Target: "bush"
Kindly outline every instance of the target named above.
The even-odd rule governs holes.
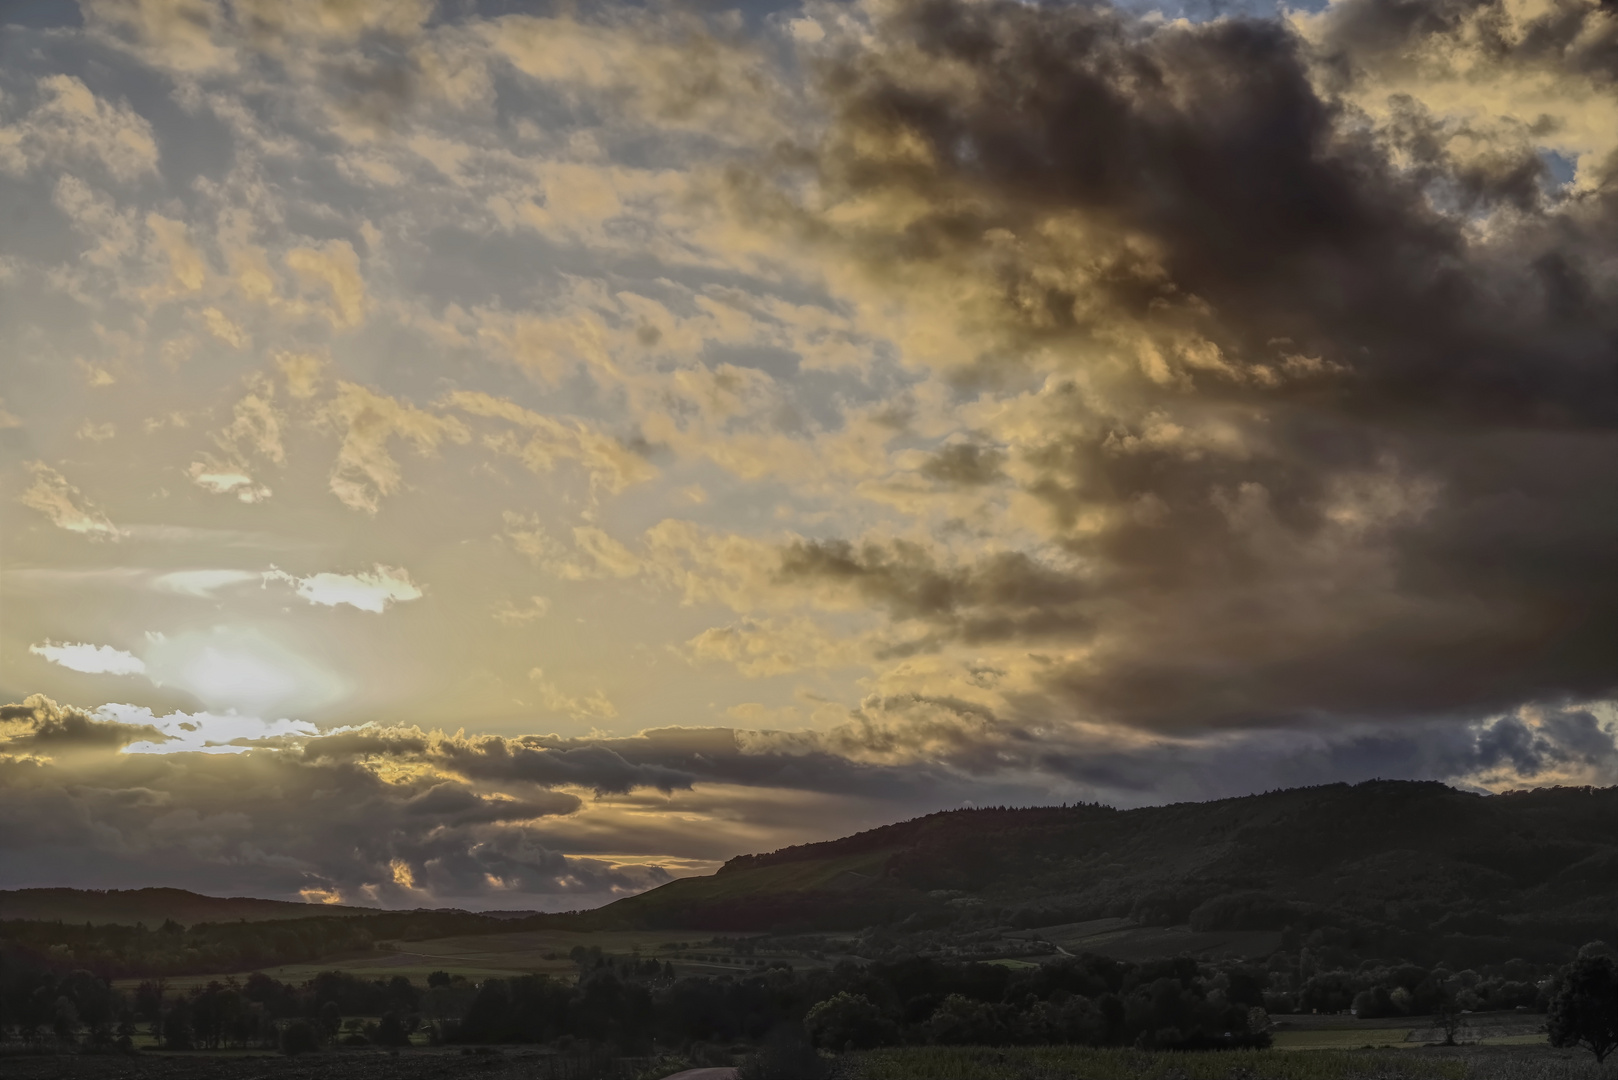
[[[379,1045],[393,1047],[401,1047],[410,1045],[410,1035],[408,1022],[398,1012],[388,1012],[381,1017],[374,1033],[374,1041]]]
[[[309,1020],[297,1019],[286,1024],[281,1028],[279,1038],[281,1052],[290,1057],[317,1050],[320,1040],[319,1034]]]
[[[808,1011],[805,1020],[806,1030],[814,1044],[836,1051],[873,1048],[898,1043],[899,1037],[898,1026],[865,996],[844,991],[815,1005]]]
[[[823,1080],[829,1073],[828,1066],[801,1030],[783,1026],[772,1033],[758,1052],[745,1061],[738,1071],[738,1080]]]

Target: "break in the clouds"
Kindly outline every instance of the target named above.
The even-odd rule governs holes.
[[[1618,15],[1584,0],[1336,0],[1319,9],[1200,18],[1195,8],[891,0],[724,10],[603,3],[492,15],[450,5],[83,0],[78,20],[0,30],[0,210],[10,225],[0,276],[3,497],[0,687],[10,696],[6,805],[17,841],[4,854],[9,880],[107,884],[145,859],[167,883],[405,903],[433,897],[496,907],[592,903],[726,857],[968,801],[1162,801],[1366,776],[1434,777],[1484,787],[1613,780],[1618,533],[1618,283],[1607,256],[1618,233]],[[311,792],[283,821],[255,793]]]

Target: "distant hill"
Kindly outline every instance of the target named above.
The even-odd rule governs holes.
[[[128,890],[91,890],[68,888],[35,888],[0,891],[0,920],[58,920],[75,923],[132,925],[140,922],[154,928],[169,919],[186,926],[204,922],[253,922],[318,917],[377,915],[378,909],[237,897],[227,898],[212,897],[174,888],[147,888]]]
[[[1487,796],[1422,782],[1374,781],[1281,791],[1241,798],[1121,811],[1099,806],[950,811],[830,841],[733,859],[712,876],[682,879],[581,916],[597,926],[734,930],[839,930],[885,925],[901,930],[948,926],[952,918],[991,911],[1004,924],[1025,928],[1116,917],[1156,926],[1188,925],[1192,930],[1289,931],[1291,948],[1342,949],[1369,956],[1561,957],[1571,945],[1598,938],[1618,942],[1618,788],[1560,788]]]

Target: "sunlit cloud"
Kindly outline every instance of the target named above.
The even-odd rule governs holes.
[[[115,526],[108,518],[59,472],[38,461],[30,466],[35,481],[17,498],[20,503],[44,514],[58,528],[99,540],[117,540],[124,537],[124,531]]]
[[[196,569],[198,570],[175,571],[156,576],[152,584],[156,589],[205,599],[212,598],[218,590],[252,581],[262,580],[264,574],[232,569]]]
[[[196,485],[215,494],[232,495],[240,501],[246,503],[257,503],[269,498],[273,492],[267,487],[258,483],[249,475],[243,472],[226,469],[219,469],[195,462],[188,470],[188,475]]]
[[[380,614],[393,604],[419,599],[425,594],[404,569],[376,564],[374,571],[351,574],[324,572],[304,577],[296,577],[274,569],[263,575],[266,581],[279,580],[293,585],[298,595],[312,604],[331,607],[346,605],[365,611]]]
[[[137,675],[146,673],[146,665],[142,659],[126,651],[109,646],[67,642],[55,643],[48,640],[41,644],[30,645],[29,652],[42,657],[51,662],[75,671],[92,674]]]

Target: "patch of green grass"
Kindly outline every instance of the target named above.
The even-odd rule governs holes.
[[[1305,1055],[1268,1051],[1177,1053],[1055,1046],[999,1048],[969,1047],[919,1047],[891,1048],[849,1056],[853,1080],[1467,1080],[1468,1061],[1452,1057],[1427,1057],[1403,1053],[1327,1051]]]

